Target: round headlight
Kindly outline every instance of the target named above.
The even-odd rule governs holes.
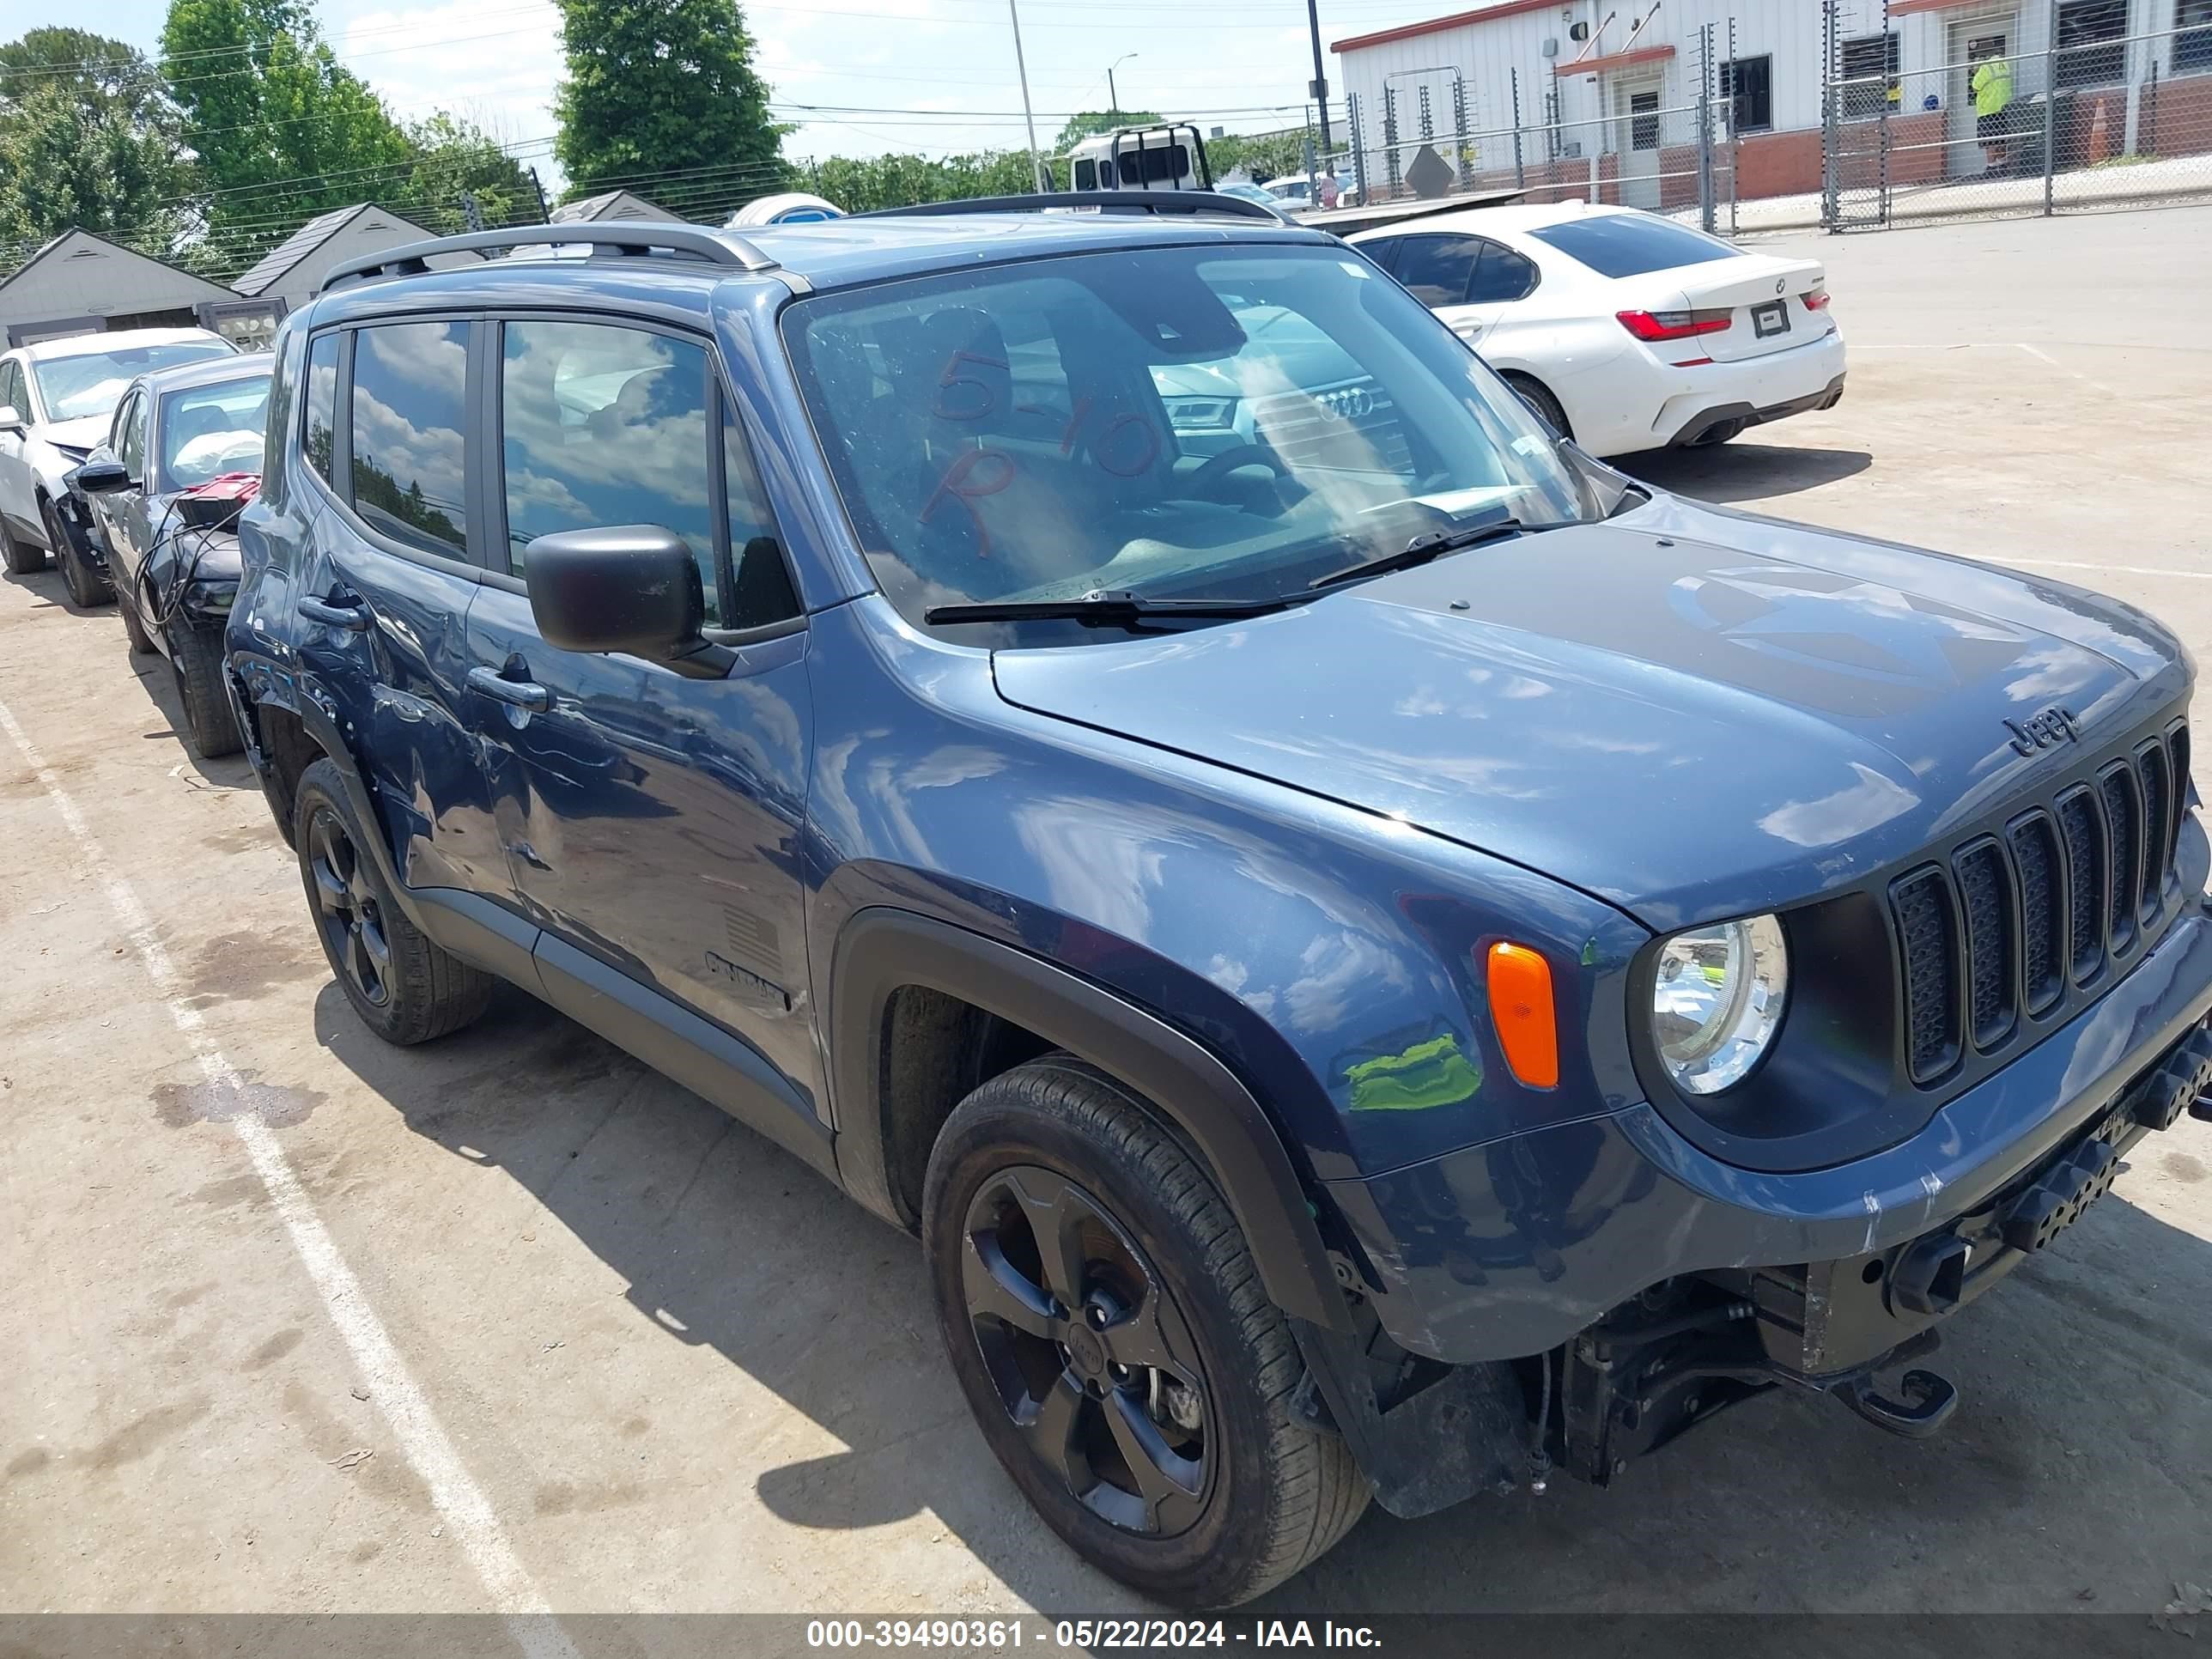
[[[1652,996],[1652,1030],[1662,1060],[1674,1084],[1692,1094],[1710,1095],[1728,1088],[1746,1076],[1764,1053],[1783,1014],[1788,977],[1787,949],[1779,920],[1771,915],[1688,930],[1667,939],[1661,947]]]

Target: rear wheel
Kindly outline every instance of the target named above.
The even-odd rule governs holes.
[[[155,648],[146,629],[139,608],[138,598],[135,589],[116,589],[116,595],[118,611],[132,652],[137,654],[148,654]]]
[[[307,767],[296,787],[294,839],[306,893],[330,966],[355,1011],[374,1033],[397,1045],[418,1044],[461,1028],[482,1015],[495,982],[493,977],[450,955],[423,935],[396,902],[368,849],[368,831],[356,819],[337,767],[325,757]]]
[[[1303,1424],[1290,1407],[1304,1369],[1284,1316],[1267,1299],[1237,1222],[1206,1175],[1134,1096],[1091,1066],[1052,1054],[985,1083],[953,1112],[933,1149],[924,1195],[924,1241],[941,1326],[954,1370],[995,1455],[1048,1525],[1093,1565],[1158,1599],[1182,1605],[1218,1607],[1246,1601],[1289,1577],[1333,1546],[1363,1513],[1370,1492],[1342,1440]]]
[[[113,599],[113,591],[105,574],[94,567],[61,520],[58,511],[50,501],[41,501],[40,508],[49,542],[71,600],[82,608],[90,609],[106,604]]]
[[[185,717],[188,739],[195,753],[204,758],[215,758],[240,752],[242,744],[222,682],[220,630],[179,617],[167,629],[171,660]]]
[[[1504,377],[1533,412],[1547,425],[1556,436],[1571,439],[1572,433],[1562,406],[1547,387],[1526,374],[1510,374]]]

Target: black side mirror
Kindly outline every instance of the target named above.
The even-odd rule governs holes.
[[[76,471],[74,478],[76,487],[88,494],[111,493],[131,487],[133,482],[125,466],[118,460],[94,460],[87,462]]]
[[[618,652],[661,661],[686,654],[703,644],[704,599],[698,568],[688,544],[672,532],[655,525],[584,528],[544,535],[529,543],[525,552],[525,578],[537,627],[548,643],[563,650],[599,653]]]

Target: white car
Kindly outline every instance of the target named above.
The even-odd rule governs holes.
[[[140,374],[203,359],[234,355],[234,347],[211,331],[194,327],[88,333],[24,346],[0,356],[0,547],[9,571],[23,574],[41,568],[50,550],[60,558],[71,596],[84,605],[106,598],[104,578],[89,567],[83,545],[72,540],[64,514],[70,510],[64,479],[107,434],[112,416],[126,386]]]
[[[1844,393],[1845,354],[1818,261],[1745,251],[1676,222],[1636,210],[1571,202],[1468,210],[1361,232],[1347,239],[1432,308],[1556,428],[1595,456],[1727,441],[1747,427],[1836,404]]]

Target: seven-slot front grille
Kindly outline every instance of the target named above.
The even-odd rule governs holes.
[[[1888,896],[1900,955],[1906,1066],[1915,1084],[1931,1084],[1954,1068],[1968,1042],[1985,1054],[2012,1041],[2026,1018],[2041,1018],[2063,1003],[2069,981],[2079,988],[2096,984],[2158,920],[2172,871],[2189,774],[2188,730],[2178,727],[2010,820],[2000,836],[1981,835],[1953,849],[1948,864],[1928,862],[1893,882]]]

